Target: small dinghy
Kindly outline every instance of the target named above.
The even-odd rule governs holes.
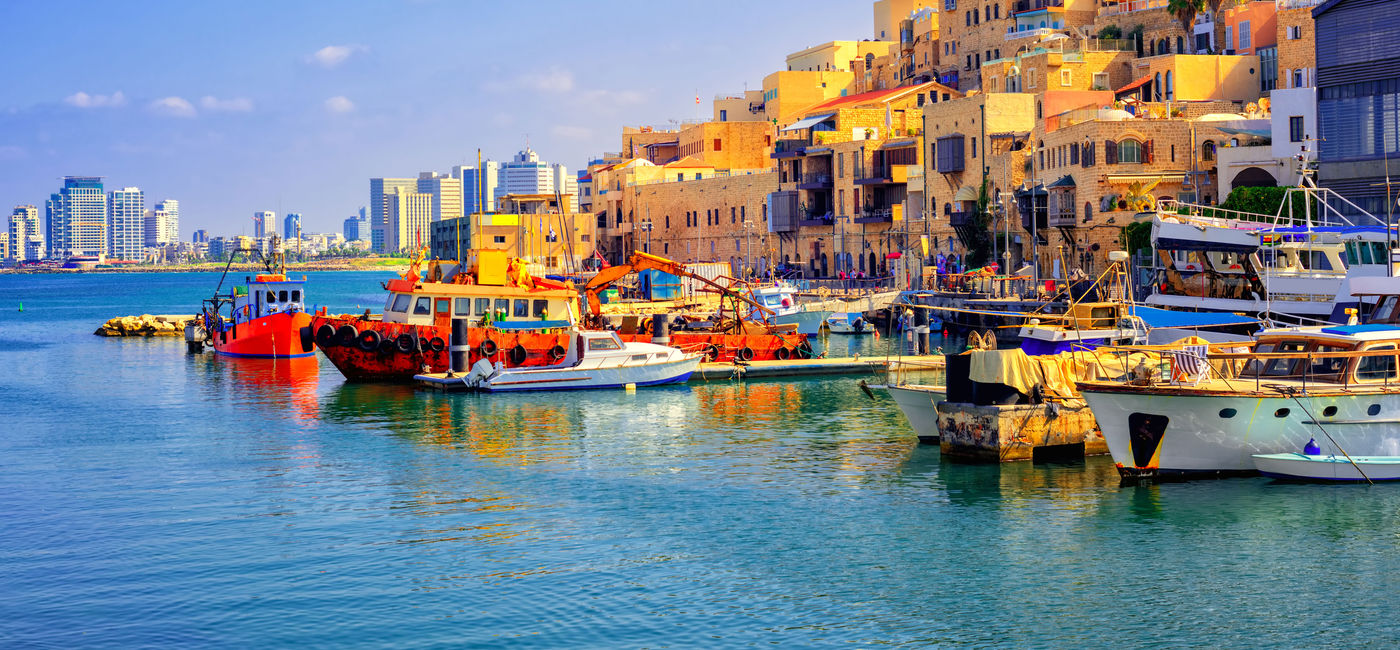
[[[1400,456],[1348,456],[1335,454],[1322,455],[1320,451],[1314,454],[1302,453],[1252,454],[1255,466],[1262,475],[1279,479],[1305,481],[1349,482],[1371,482],[1400,480]]]
[[[830,333],[843,334],[861,334],[873,332],[874,328],[865,320],[862,312],[837,312],[826,318],[826,325]]]
[[[481,390],[496,392],[507,391],[614,388],[628,386],[652,386],[685,382],[703,359],[701,354],[684,352],[672,347],[647,343],[622,342],[614,331],[580,331],[562,359],[557,363],[549,366],[508,368],[487,359],[478,360],[466,380],[467,384]]]

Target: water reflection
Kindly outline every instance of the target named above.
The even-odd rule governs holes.
[[[187,355],[190,370],[200,382],[207,382],[216,388],[214,394],[225,400],[243,405],[253,405],[269,408],[271,416],[286,414],[304,422],[313,422],[321,416],[318,392],[321,369],[317,357],[286,359],[252,359],[228,357],[207,353]]]

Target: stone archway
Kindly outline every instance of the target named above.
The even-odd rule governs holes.
[[[1239,172],[1232,181],[1232,187],[1277,187],[1277,180],[1267,171],[1258,167],[1247,167]]]

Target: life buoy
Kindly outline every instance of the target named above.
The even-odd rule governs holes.
[[[372,352],[378,350],[382,341],[382,337],[378,331],[372,329],[368,329],[360,333],[358,340],[359,347],[366,352]]]
[[[741,348],[737,351],[736,356],[740,361],[750,361],[754,358],[754,353],[752,349],[746,346]]]
[[[418,341],[416,337],[408,333],[402,333],[395,338],[395,348],[401,353],[407,354],[412,352],[416,349]]]
[[[512,365],[519,365],[524,363],[528,356],[528,352],[524,346],[520,344],[517,344],[508,351],[508,359]]]
[[[485,356],[492,356],[497,352],[498,348],[497,344],[492,340],[490,338],[483,340],[479,347],[480,353]]]
[[[790,349],[785,347],[781,347],[783,348],[778,348],[775,352],[775,356],[778,360],[782,360],[784,361],[788,360],[792,357],[792,353]]]
[[[791,302],[789,298],[785,297],[781,299],[781,307],[786,308],[791,307]]]
[[[443,352],[446,348],[446,342],[441,337],[435,336],[428,342],[427,348],[434,352]]]
[[[346,324],[341,326],[337,329],[335,342],[339,345],[348,347],[354,345],[359,333],[354,326]]]
[[[315,342],[321,347],[326,348],[334,346],[336,342],[336,331],[335,327],[327,323],[323,323],[316,329],[315,336]]]
[[[566,350],[560,345],[554,345],[549,351],[549,356],[553,361],[557,362],[565,358],[567,354]]]
[[[720,352],[719,347],[713,344],[708,344],[704,350],[704,356],[707,361],[712,362],[716,361],[718,359]]]

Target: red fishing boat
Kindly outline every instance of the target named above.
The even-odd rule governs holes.
[[[294,358],[315,356],[315,347],[311,329],[311,316],[305,308],[305,278],[294,280],[287,277],[280,253],[266,263],[266,272],[247,278],[243,287],[234,286],[227,295],[218,293],[223,283],[222,278],[213,298],[205,299],[201,322],[203,331],[192,337],[212,347],[220,355],[248,358]]]

